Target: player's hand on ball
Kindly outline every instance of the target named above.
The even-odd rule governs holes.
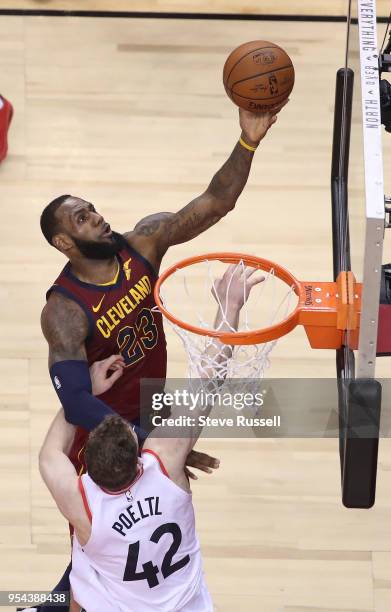
[[[122,375],[125,364],[122,356],[117,354],[118,355],[113,355],[101,361],[94,362],[90,368],[90,374],[92,386],[92,392],[95,396],[100,395],[110,389],[113,385]]]
[[[242,131],[242,137],[248,145],[256,147],[265,136],[270,128],[277,120],[277,115],[288,102],[289,98],[282,103],[274,107],[270,107],[266,112],[252,112],[239,108],[239,120]]]

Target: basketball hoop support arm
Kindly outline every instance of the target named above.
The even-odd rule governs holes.
[[[342,271],[337,278],[336,282],[301,282],[305,292],[304,296],[299,296],[300,309],[298,323],[303,325],[312,348],[336,349],[341,348],[345,341],[346,333],[348,331],[349,348],[356,349],[358,342],[361,302],[361,284],[356,283],[353,273]]]

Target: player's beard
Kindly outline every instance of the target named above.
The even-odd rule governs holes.
[[[74,242],[82,255],[87,259],[100,260],[110,259],[120,251],[123,245],[123,236],[116,232],[112,232],[111,241],[107,242],[89,241],[80,239],[73,237]]]

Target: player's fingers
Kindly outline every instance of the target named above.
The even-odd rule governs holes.
[[[114,384],[122,375],[124,371],[122,367],[121,369],[114,370],[108,377],[107,380],[111,382],[111,384]]]
[[[289,98],[288,98],[281,103],[275,106],[271,107],[270,108],[270,114],[271,112],[274,116],[275,115],[281,111],[288,103],[289,102]]]
[[[125,362],[124,357],[121,355],[116,355],[116,358],[114,362],[115,364],[119,363],[117,364],[124,364]]]
[[[204,453],[193,450],[194,455],[192,463],[192,466],[197,468],[201,470],[205,467],[218,467],[220,460],[205,453]]]
[[[185,475],[186,475],[188,479],[197,480],[198,480],[198,477],[186,467],[185,468]]]
[[[113,363],[110,369],[114,370],[121,369],[121,370],[125,367],[125,363],[121,361],[120,361]]]
[[[257,273],[252,276],[252,277],[248,279],[248,283],[247,286],[251,288],[260,283],[265,281],[265,277],[263,273],[261,271],[257,270]]]
[[[201,465],[197,467],[199,468],[198,469],[203,472],[206,473],[210,474],[213,473],[213,469],[210,467]]]
[[[247,280],[251,277],[254,276],[252,275],[258,271],[258,269],[251,266],[246,266],[244,269],[244,275]]]
[[[240,266],[236,263],[232,264],[230,264],[225,271],[223,275],[222,279],[230,279],[233,274],[239,269],[240,272]]]
[[[109,370],[115,362],[118,362],[118,354],[114,354],[109,357],[101,362],[101,365],[104,370]]]
[[[246,272],[246,267],[243,262],[244,261],[240,261],[237,263],[232,265],[231,273],[231,277],[233,281],[238,280],[242,280]]]
[[[114,361],[109,365],[108,369],[111,370],[115,370],[119,368],[124,368],[125,366],[125,362],[122,356],[121,355],[117,355]]]

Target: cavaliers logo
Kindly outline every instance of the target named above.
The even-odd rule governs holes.
[[[271,49],[267,51],[261,51],[253,55],[253,59],[254,63],[264,65],[270,65],[274,63],[276,59],[276,56]]]
[[[126,280],[129,280],[131,275],[131,270],[130,266],[131,258],[130,258],[123,264],[123,268],[126,278]]]

